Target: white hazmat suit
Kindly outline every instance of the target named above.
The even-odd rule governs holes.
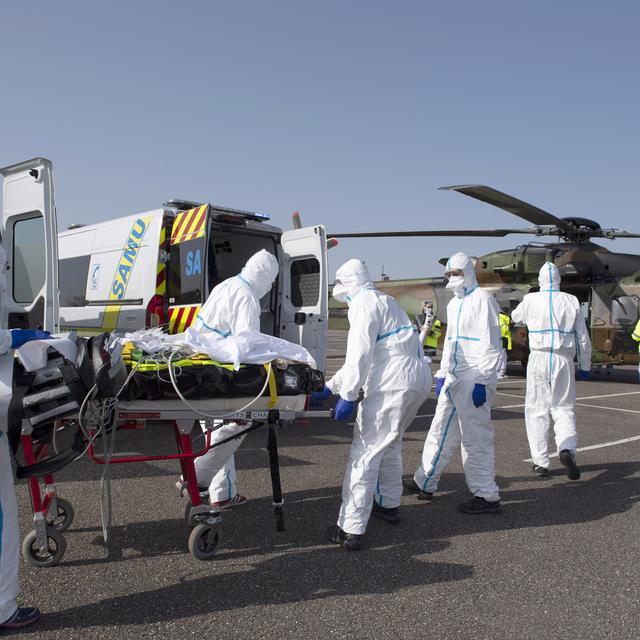
[[[18,587],[19,535],[17,520],[17,505],[7,432],[8,408],[12,392],[13,371],[14,357],[11,349],[12,337],[10,330],[2,328],[0,332],[0,493],[0,624],[9,618],[17,609],[16,599]],[[6,279],[5,275],[6,255],[4,248],[0,244],[0,307],[6,292]]]
[[[18,587],[19,534],[17,520],[16,494],[10,457],[10,449],[7,432],[7,411],[12,389],[13,353],[11,349],[11,332],[2,328],[0,335],[0,408],[2,412],[0,419],[0,623],[10,618],[17,608],[16,599]]]
[[[198,315],[196,321],[196,328],[201,331],[211,331],[222,339],[246,331],[260,332],[260,299],[269,292],[278,273],[278,262],[275,256],[263,249],[252,256],[247,262],[241,273],[222,282],[213,289]],[[199,486],[209,485],[209,498],[212,504],[221,503],[234,498],[237,494],[235,464],[233,455],[244,439],[244,435],[212,450],[194,460]],[[214,444],[246,429],[247,424],[228,423],[214,431],[211,441]]]
[[[546,262],[539,272],[540,292],[527,294],[512,314],[513,322],[526,324],[528,328],[530,353],[527,370],[525,415],[527,434],[534,464],[545,469],[549,466],[547,443],[551,417],[554,422],[555,439],[558,451],[569,450],[574,456],[577,444],[575,420],[575,403],[576,399],[574,361],[576,353],[580,370],[587,372],[591,369],[591,344],[578,299],[574,296],[560,291],[559,287],[561,279],[557,268],[552,262]]]
[[[444,385],[438,397],[436,410],[423,448],[422,461],[414,476],[414,481],[422,491],[433,493],[437,488],[439,479],[460,443],[466,482],[473,495],[489,502],[499,501],[499,490],[495,481],[494,434],[490,411],[495,394],[497,379],[496,371],[502,347],[498,316],[499,307],[492,295],[478,286],[472,262],[464,253],[456,253],[447,262],[447,271],[461,270],[463,275],[450,277],[447,287],[454,290],[455,295],[447,307],[447,329],[440,369],[435,378],[444,378]],[[477,408],[472,398],[475,385],[485,385],[486,402]]]
[[[337,524],[345,533],[361,535],[365,532],[374,498],[383,509],[399,507],[402,493],[402,435],[414,419],[419,408],[426,399],[431,382],[430,368],[423,355],[417,332],[406,314],[393,298],[376,290],[363,262],[353,258],[338,269],[333,295],[336,299],[348,302],[349,330],[345,363],[326,386],[346,401],[356,401],[360,388],[364,388],[364,398],[358,407],[349,459],[343,482],[342,501]]]

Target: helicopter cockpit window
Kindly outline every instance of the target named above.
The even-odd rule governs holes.
[[[614,326],[619,326],[634,325],[638,320],[640,311],[639,300],[638,296],[621,296],[612,300],[611,305],[611,318]]]

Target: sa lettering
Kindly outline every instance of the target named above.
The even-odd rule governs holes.
[[[190,251],[186,254],[185,263],[185,272],[187,276],[191,276],[201,274],[201,253],[199,249],[194,252]]]

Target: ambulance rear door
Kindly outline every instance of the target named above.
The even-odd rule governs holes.
[[[280,337],[304,346],[314,358],[319,369],[324,370],[325,366],[328,313],[327,247],[325,226],[320,225],[283,232],[281,242],[283,251],[281,307],[280,312]]]
[[[169,256],[169,269],[167,286],[168,304],[168,329],[170,333],[180,333],[193,324],[200,309],[206,288],[205,275],[205,267],[209,206],[202,205],[177,214],[173,221],[170,239]]]
[[[57,230],[52,163],[43,157],[34,159],[0,169],[2,180],[2,211],[1,228],[2,242],[7,254],[6,275],[7,291],[2,293],[0,326],[10,328],[42,328],[54,332],[58,331],[59,318],[58,295],[58,267]]]

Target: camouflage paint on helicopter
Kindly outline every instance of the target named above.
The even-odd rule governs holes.
[[[495,252],[474,260],[478,282],[495,296],[500,308],[514,309],[526,294],[538,288],[538,272],[545,261],[553,261],[558,267],[562,277],[561,289],[576,296],[583,306],[593,345],[593,364],[638,364],[638,346],[630,337],[640,314],[640,255],[613,253],[592,242],[586,243],[531,244],[518,246],[514,249]],[[377,281],[375,287],[397,299],[412,320],[419,314],[426,299],[432,299],[435,316],[444,324],[439,346],[441,350],[446,328],[446,307],[453,294],[445,288],[446,281],[444,277],[417,279]],[[509,361],[527,362],[528,346],[526,327],[516,324],[512,330],[513,348],[509,352]],[[347,306],[331,298],[329,302],[330,316],[329,328],[348,330]],[[440,262],[447,263],[444,257]]]
[[[479,284],[495,296],[501,308],[508,307],[511,311],[520,302],[525,294],[538,288],[538,273],[544,263],[549,260],[558,266],[562,278],[561,289],[576,296],[580,302],[590,332],[593,348],[593,362],[604,364],[638,364],[638,348],[630,336],[640,316],[640,255],[612,252],[592,242],[591,238],[640,238],[640,234],[612,228],[603,228],[595,221],[580,217],[558,217],[524,201],[485,185],[458,185],[441,189],[454,191],[499,208],[531,223],[532,227],[515,229],[440,229],[409,231],[371,231],[328,234],[328,238],[413,237],[501,237],[515,234],[558,237],[563,241],[552,243],[532,243],[492,253],[475,260],[475,268]],[[451,295],[444,287],[444,278],[421,279],[377,282],[378,287],[396,298],[412,318],[421,310],[424,299],[433,299],[435,315],[446,324],[446,305]],[[517,326],[512,330],[513,348],[509,353],[509,360],[527,361],[528,355],[526,327]],[[332,300],[333,327],[338,319],[346,329],[346,310]],[[446,257],[439,262],[446,264]]]

